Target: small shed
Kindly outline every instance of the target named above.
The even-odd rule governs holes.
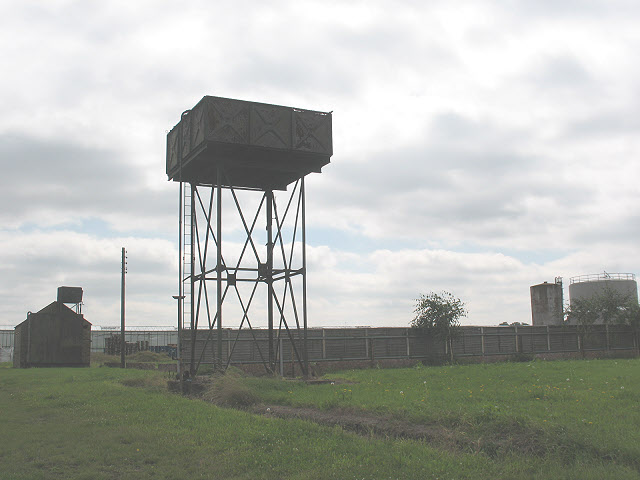
[[[91,325],[81,313],[77,313],[59,301],[55,301],[36,313],[29,313],[26,320],[15,327],[14,348],[14,368],[41,367],[88,367],[90,363],[91,331]]]

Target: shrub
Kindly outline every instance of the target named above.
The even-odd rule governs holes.
[[[241,375],[236,371],[231,369],[224,374],[214,376],[210,385],[205,391],[203,395],[204,399],[220,406],[238,408],[248,407],[258,402],[258,397],[243,383]]]

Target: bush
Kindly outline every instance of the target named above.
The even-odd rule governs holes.
[[[236,408],[243,408],[248,407],[258,402],[258,397],[243,382],[242,375],[238,373],[239,369],[229,369],[226,373],[214,376],[211,384],[205,391],[202,398],[220,406]]]
[[[533,354],[528,354],[520,352],[518,352],[510,356],[510,361],[515,362],[530,362],[534,360],[535,358]]]
[[[147,375],[139,377],[129,378],[122,379],[120,383],[126,386],[131,387],[143,388],[148,390],[155,391],[166,391],[168,387],[167,382],[162,376],[156,375]]]

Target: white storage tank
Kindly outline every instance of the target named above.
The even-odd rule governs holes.
[[[586,299],[596,295],[600,295],[608,289],[613,291],[637,303],[638,301],[638,292],[635,274],[629,273],[609,273],[605,272],[600,274],[583,275],[570,278],[569,294],[571,303],[581,299]]]

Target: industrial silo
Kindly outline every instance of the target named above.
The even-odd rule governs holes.
[[[570,302],[572,304],[577,300],[587,299],[602,294],[608,290],[620,295],[627,299],[636,303],[638,302],[638,292],[635,274],[629,273],[609,273],[605,272],[600,274],[583,275],[570,278],[570,284],[569,288]]]
[[[541,284],[530,287],[531,302],[532,322],[533,326],[546,325],[561,325],[563,322],[563,287],[561,278],[557,277],[554,283],[545,282]]]

